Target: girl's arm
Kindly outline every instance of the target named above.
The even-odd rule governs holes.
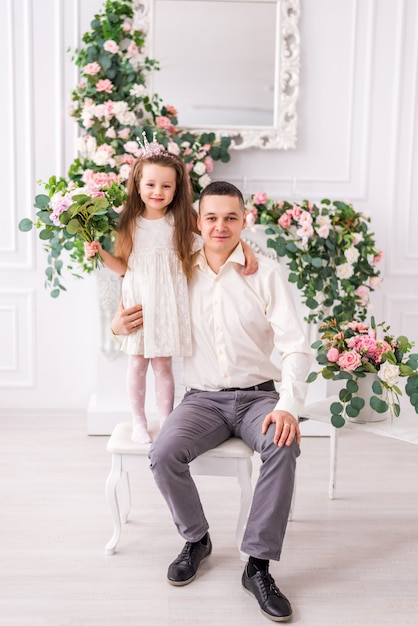
[[[245,259],[245,264],[244,275],[250,275],[258,271],[258,262],[255,256],[253,249],[245,242],[242,239],[240,242],[242,246]]]
[[[98,253],[103,260],[105,266],[112,271],[120,275],[120,276],[124,276],[125,272],[126,272],[127,264],[122,258],[114,256],[105,250],[98,241],[94,241],[90,243],[86,242],[84,244],[85,253],[87,258],[92,258]]]

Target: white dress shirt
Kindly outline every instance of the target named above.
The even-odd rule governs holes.
[[[312,352],[306,339],[301,322],[297,315],[287,281],[282,269],[276,261],[257,255],[259,265],[257,273],[247,276],[243,275],[244,257],[240,243],[216,275],[208,264],[203,251],[196,253],[192,278],[189,284],[192,336],[192,356],[184,358],[184,382],[187,387],[208,391],[234,387],[246,388],[271,379],[279,383],[280,399],[275,408],[289,411],[296,419],[302,408],[307,389],[306,379],[312,359]],[[280,357],[280,365],[275,364],[271,359],[274,347]]]

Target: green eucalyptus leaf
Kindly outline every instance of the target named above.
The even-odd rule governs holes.
[[[40,231],[39,236],[40,239],[44,241],[51,240],[54,236],[54,235],[53,231],[45,229],[45,230]]]
[[[44,194],[39,194],[35,196],[34,206],[40,209],[44,209],[49,205],[50,201],[50,197]]]
[[[352,379],[350,379],[349,381],[348,379],[346,386],[347,390],[351,392],[352,393],[356,393],[358,390],[358,385],[356,381]]]
[[[27,218],[24,218],[19,222],[18,227],[21,232],[27,232],[31,230],[33,226],[33,221]]]
[[[372,388],[373,392],[377,395],[381,395],[383,392],[382,384],[381,383],[379,379],[375,379],[372,384]]]
[[[359,409],[358,409],[351,403],[347,405],[346,409],[346,413],[350,418],[354,418],[358,417],[359,413]]]
[[[364,408],[365,404],[365,400],[362,398],[358,396],[354,396],[351,400],[351,405],[354,407],[358,410],[360,410]]]
[[[332,414],[332,415],[336,415],[341,414],[343,409],[343,405],[339,402],[332,402],[330,406],[330,410]]]
[[[340,428],[344,426],[345,424],[345,420],[342,416],[342,415],[333,414],[331,418],[331,424],[336,428]]]
[[[383,400],[374,396],[372,396],[370,400],[370,406],[378,413],[383,413],[388,411],[389,407],[387,403]]]
[[[76,218],[72,218],[68,223],[66,227],[69,233],[73,235],[79,232],[79,231],[82,227],[82,225],[78,219]]]
[[[352,396],[351,392],[347,389],[345,388],[344,388],[340,390],[339,394],[339,398],[342,402],[346,403],[350,401]]]
[[[308,376],[306,380],[306,382],[310,383],[315,381],[317,379],[318,375],[318,373],[316,372],[311,372]]]

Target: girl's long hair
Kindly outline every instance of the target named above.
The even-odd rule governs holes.
[[[182,264],[183,271],[188,279],[191,275],[191,260],[194,237],[194,233],[197,232],[196,219],[196,213],[193,207],[193,195],[190,180],[184,163],[178,156],[163,152],[146,157],[139,157],[133,165],[127,184],[127,193],[128,197],[120,217],[118,229],[118,235],[115,248],[115,255],[127,261],[132,250],[136,218],[144,213],[145,205],[140,196],[138,191],[144,165],[153,164],[174,168],[176,175],[176,187],[172,202],[168,207],[174,217],[174,241],[177,254]]]

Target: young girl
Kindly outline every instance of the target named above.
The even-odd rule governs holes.
[[[155,377],[155,391],[161,424],[173,409],[175,391],[171,357],[191,355],[191,343],[187,280],[191,276],[192,254],[201,246],[200,239],[196,233],[196,214],[193,208],[191,184],[183,161],[178,157],[167,152],[158,144],[145,142],[144,154],[135,161],[127,185],[128,200],[121,214],[114,256],[105,251],[97,241],[85,245],[87,258],[99,253],[107,267],[124,277],[122,285],[122,300],[125,308],[141,303],[143,307],[143,327],[124,338],[120,348],[128,354],[127,390],[133,414],[133,426],[132,439],[139,443],[151,443],[151,438],[147,426],[145,406],[146,375],[150,359]],[[251,273],[257,269],[257,263],[251,250],[246,245],[247,273]]]

